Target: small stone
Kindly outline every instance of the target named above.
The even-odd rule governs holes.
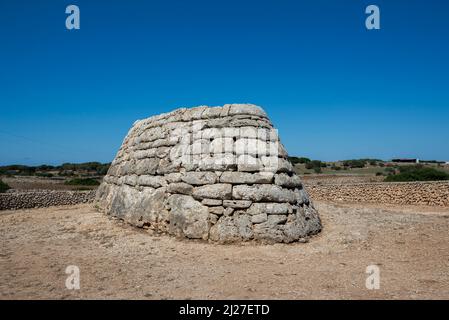
[[[193,186],[186,183],[180,182],[178,183],[173,183],[168,185],[167,190],[169,192],[175,194],[180,194],[191,195],[193,191]]]
[[[223,202],[222,200],[216,199],[207,199],[207,198],[202,200],[202,204],[209,206],[221,206]]]
[[[216,174],[212,172],[207,171],[205,172],[188,172],[182,177],[182,181],[189,184],[194,185],[200,185],[213,184],[217,182],[217,178]]]
[[[209,220],[212,224],[216,224],[219,218],[216,214],[210,214],[209,216]]]
[[[234,208],[228,207],[226,209],[225,207],[224,214],[226,216],[231,216],[233,214],[234,210]]]
[[[223,200],[223,206],[226,207],[237,208],[242,209],[247,208],[251,206],[252,202],[247,200]]]
[[[199,199],[211,198],[214,199],[230,199],[232,195],[232,185],[230,184],[215,184],[211,185],[206,185],[194,188],[193,194],[194,198]]]
[[[267,214],[265,213],[261,213],[259,214],[253,215],[251,218],[252,223],[262,223],[266,221],[267,221]]]
[[[216,215],[222,215],[224,212],[224,208],[221,206],[218,206],[214,207],[209,207],[209,212]]]

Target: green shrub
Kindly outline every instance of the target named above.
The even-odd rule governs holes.
[[[394,182],[415,181],[434,181],[449,180],[449,174],[445,172],[432,168],[427,168],[420,166],[410,166],[402,167],[399,169],[399,173],[389,175],[385,179],[386,182]]]
[[[346,167],[353,168],[364,168],[366,163],[366,161],[361,159],[359,160],[347,160],[343,161],[343,165]]]
[[[0,193],[3,193],[10,189],[12,188],[8,185],[9,184],[4,183],[1,179],[0,182]]]
[[[317,174],[322,172],[321,167],[315,167],[313,168],[315,173],[317,173]]]
[[[318,167],[319,168],[324,167],[327,165],[325,164],[319,160],[313,160],[311,161],[306,163],[305,166],[306,169],[313,169]]]
[[[290,162],[295,165],[296,164],[302,164],[307,163],[311,161],[309,158],[303,157],[296,157],[292,156],[294,157],[289,157]]]
[[[100,184],[97,180],[89,178],[74,178],[76,179],[72,179],[65,182],[66,185],[72,185],[89,186],[96,186]]]

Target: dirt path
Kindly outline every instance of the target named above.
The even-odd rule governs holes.
[[[385,298],[389,299],[440,298],[449,299],[449,209],[382,207],[370,205],[341,205],[316,202],[324,224],[323,232],[306,244],[300,243],[288,245],[218,245],[201,242],[178,240],[168,236],[150,235],[147,231],[136,229],[102,215],[87,205],[27,210],[0,213],[0,299],[48,298],[65,299],[77,298],[176,299],[302,299],[306,298],[317,299]],[[366,266],[376,263],[380,268],[380,290],[366,290]],[[71,264],[80,268],[81,290],[68,290],[65,286],[66,277],[65,270]]]

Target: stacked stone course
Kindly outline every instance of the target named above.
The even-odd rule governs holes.
[[[439,181],[437,182],[394,182],[372,183],[336,184],[308,184],[307,188],[311,195],[316,200],[350,203],[370,203],[385,204],[408,205],[417,205],[434,206],[449,207],[449,181]]]
[[[104,180],[97,191],[97,203],[107,213],[140,227],[144,227],[182,237],[208,240],[222,243],[255,240],[267,242],[291,242],[301,240],[321,230],[320,219],[299,178],[294,172],[285,150],[267,115],[260,107],[253,105],[232,104],[221,107],[198,107],[190,109],[184,108],[135,122],[125,139]]]
[[[11,190],[10,192],[0,194],[0,210],[12,210],[47,207],[65,205],[72,205],[92,202],[94,199],[95,191],[66,191],[44,190],[22,191],[15,191]]]

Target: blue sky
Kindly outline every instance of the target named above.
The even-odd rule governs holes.
[[[58,164],[64,162],[111,161],[134,120],[186,106],[254,102],[265,109],[278,129],[283,142],[290,154],[325,160],[373,157],[377,158],[408,157],[449,160],[449,1],[378,0],[214,1],[99,1],[41,1],[1,0],[0,9],[0,164]],[[381,30],[368,31],[365,27],[365,7],[370,4],[379,5],[381,12]],[[81,30],[65,29],[65,7],[70,4],[78,5],[81,12]]]

